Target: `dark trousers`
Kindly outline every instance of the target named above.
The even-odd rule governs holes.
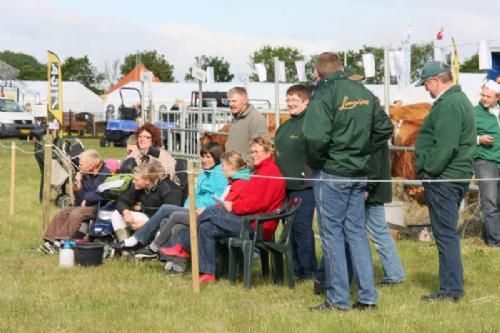
[[[312,189],[306,189],[304,190],[287,192],[289,200],[296,198],[300,198],[302,201],[301,205],[297,211],[292,225],[291,236],[295,274],[300,278],[311,278],[315,274],[317,265],[316,260],[314,232],[312,228],[314,211],[315,207],[314,193]]]
[[[198,218],[199,225],[198,230],[199,262],[199,269],[200,273],[212,274],[215,275],[216,269],[216,243],[217,239],[221,239],[238,236],[240,232],[241,221],[241,217],[226,211],[224,208],[212,206],[213,207],[206,208]],[[180,238],[182,246],[187,249],[189,248],[189,230],[187,229]]]
[[[468,184],[460,183],[443,182],[427,183],[424,182],[424,195],[427,202],[431,223],[432,231],[437,245],[439,256],[439,275],[440,289],[438,293],[449,296],[463,296],[463,270],[461,258],[460,243],[460,239],[456,227],[457,227],[458,211],[461,203],[468,188]]]

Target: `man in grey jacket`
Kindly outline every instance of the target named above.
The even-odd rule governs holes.
[[[268,135],[267,125],[265,117],[256,110],[253,105],[248,103],[248,98],[246,89],[242,87],[234,87],[228,91],[228,96],[230,108],[233,116],[226,144],[226,151],[236,151],[246,158],[248,153],[248,144],[251,138],[260,135]]]

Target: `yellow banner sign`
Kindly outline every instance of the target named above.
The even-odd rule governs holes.
[[[62,86],[62,77],[61,64],[56,54],[52,52],[48,51],[48,95],[47,101],[48,109],[48,121],[50,122],[56,119],[59,123],[59,128],[62,128],[63,120],[63,109]]]

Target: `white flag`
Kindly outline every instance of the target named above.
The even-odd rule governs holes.
[[[389,61],[391,76],[401,76],[404,71],[404,58],[403,51],[393,51],[389,52]]]
[[[434,50],[434,61],[445,62],[447,62],[446,61],[443,48],[439,47],[435,47]]]
[[[208,83],[210,84],[215,82],[214,73],[214,67],[207,67],[206,71],[207,71],[206,83]]]
[[[480,40],[478,49],[479,61],[479,69],[481,70],[488,69],[492,69],[492,54],[489,45],[488,41],[481,41]]]
[[[305,70],[305,61],[296,61],[295,63],[298,79],[299,82],[303,82],[307,81]]]
[[[255,65],[255,69],[257,72],[258,78],[260,82],[264,82],[267,81],[267,75],[266,68],[264,63],[256,63]]]
[[[367,78],[374,77],[375,75],[375,62],[374,55],[370,53],[367,53],[362,55],[362,60],[364,69],[365,77]]]
[[[285,63],[282,61],[278,61],[278,80],[281,82],[286,82],[286,76]]]

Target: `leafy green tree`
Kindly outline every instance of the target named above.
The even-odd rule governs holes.
[[[278,57],[280,61],[285,61],[286,81],[289,82],[297,82],[298,80],[295,65],[295,61],[304,60],[304,55],[296,48],[283,46],[277,47],[273,47],[266,45],[253,53],[250,57],[250,62],[249,64],[252,69],[255,69],[255,63],[264,63],[267,70],[267,82],[274,82],[274,57]],[[258,81],[258,75],[255,73],[250,76],[250,81]]]
[[[415,81],[419,78],[421,70],[426,62],[433,60],[434,54],[434,44],[431,42],[428,43],[414,44],[411,45],[411,81]]]
[[[164,55],[160,54],[155,50],[151,50],[149,51],[144,51],[137,54],[135,53],[127,55],[124,60],[122,65],[120,66],[121,74],[125,75],[135,68],[138,63],[138,61],[146,66],[157,77],[163,82],[174,82],[174,77],[173,72],[175,67],[166,60]]]
[[[45,64],[41,64],[37,59],[32,56],[27,54],[14,52],[6,50],[7,51],[0,52],[0,60],[6,63],[19,70],[19,75],[16,79],[23,80],[47,80],[47,67]]]
[[[65,81],[78,81],[86,87],[91,90],[97,94],[101,94],[103,91],[100,86],[104,78],[103,74],[98,73],[96,67],[92,65],[87,55],[83,57],[79,58],[72,57],[68,57],[64,62],[62,66],[62,76]]]
[[[384,48],[364,45],[362,49],[356,51],[352,50],[347,50],[347,68],[352,72],[358,74],[364,74],[364,70],[362,62],[362,55],[368,53],[374,54],[375,62],[375,77],[365,79],[365,83],[370,84],[383,84],[384,80]],[[432,43],[425,43],[421,44],[411,44],[411,80],[413,81],[417,80],[421,69],[425,63],[433,58],[433,51],[434,47]],[[314,67],[314,59],[312,59],[306,66],[306,70],[308,78]],[[339,52],[338,54],[344,64],[344,56],[345,52]],[[393,77],[391,77],[391,83],[395,84],[397,80]],[[307,69],[311,67],[311,71]]]
[[[214,67],[214,76],[215,82],[230,82],[234,78],[234,74],[230,74],[230,66],[229,62],[224,59],[224,57],[213,56],[209,56],[201,55],[201,57],[195,57],[195,61],[200,64],[205,71],[209,67]],[[193,81],[194,79],[191,74],[191,66],[188,71],[185,75],[184,81]]]
[[[479,70],[479,56],[477,53],[472,56],[463,62],[460,66],[460,72],[469,73],[485,73],[488,71],[484,70]]]

